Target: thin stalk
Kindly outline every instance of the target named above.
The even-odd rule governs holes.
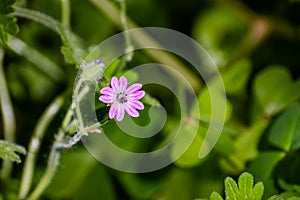
[[[4,131],[3,129],[4,135],[4,140],[11,142],[14,142],[15,140],[16,123],[13,108],[8,89],[6,82],[5,73],[4,74],[3,64],[4,52],[0,47],[0,94],[1,112],[3,123]],[[2,165],[1,178],[5,181],[9,179],[12,169],[12,162],[8,160],[4,160]]]
[[[75,97],[74,96],[74,101],[67,112],[62,122],[61,128],[59,130],[54,143],[52,146],[48,162],[47,168],[43,176],[38,184],[30,195],[29,194],[28,200],[34,200],[39,199],[42,194],[46,188],[50,183],[55,174],[56,168],[57,168],[60,155],[59,149],[64,148],[69,148],[73,146],[79,142],[82,137],[89,132],[100,131],[96,128],[102,124],[96,123],[93,127],[93,124],[90,128],[84,129],[84,124],[82,120],[82,115],[80,111],[79,103],[84,96],[86,90],[83,87],[83,90],[79,91],[84,79],[81,79],[80,78],[75,87],[74,93]],[[77,120],[79,121],[79,128],[83,130],[83,133],[79,131],[79,132],[72,137],[65,137],[66,132],[69,132],[68,127],[72,127],[73,123],[72,119],[73,111],[73,106],[74,104],[77,116]]]
[[[36,188],[34,190],[27,199],[30,200],[35,200],[39,199],[42,194],[47,187],[50,183],[54,175],[57,168],[60,156],[60,152],[57,149],[55,144],[53,144],[50,154],[47,168],[40,181]],[[64,132],[61,130],[59,130],[55,143],[60,142],[62,142],[64,136]]]
[[[178,73],[182,74],[186,79],[190,81],[190,83],[195,91],[200,90],[201,82],[197,76],[192,72],[185,67],[183,63],[174,56],[173,55],[163,51],[154,51],[150,49],[144,49],[147,54],[155,60],[168,66],[170,66],[175,69]],[[120,15],[121,11],[114,5],[112,1],[106,0],[88,0],[105,15],[106,15],[109,20],[121,29],[124,28],[120,19]],[[131,37],[134,41],[140,44],[158,44],[155,40],[145,32],[140,31]],[[138,28],[137,24],[130,19],[131,18],[126,17],[128,26],[128,29]]]
[[[62,25],[57,21],[51,17],[43,13],[36,11],[24,8],[18,7],[14,7],[14,12],[13,14],[14,16],[26,18],[41,24],[49,28],[59,34],[60,34],[60,31],[58,27]]]
[[[61,12],[62,18],[61,20],[63,25],[65,25],[67,27],[71,26],[70,25],[70,0],[61,0]]]
[[[32,183],[33,175],[35,167],[36,159],[43,139],[47,129],[50,124],[53,120],[56,115],[63,105],[64,103],[64,96],[60,95],[49,105],[39,119],[35,128],[28,147],[28,154],[27,154],[24,166],[21,180],[21,184],[19,193],[19,197],[20,199],[24,199],[27,195],[31,187]]]
[[[132,60],[133,54],[132,50],[133,50],[131,39],[131,38],[128,31],[129,30],[128,28],[127,17],[126,15],[127,11],[126,0],[120,0],[120,6],[121,12],[120,16],[122,27],[123,25],[123,30],[125,31],[124,35],[125,39],[125,43],[126,47],[125,52],[126,54],[124,58],[125,58],[123,62],[125,62],[122,64],[126,64],[126,62],[130,62]]]
[[[70,31],[68,27],[57,21],[51,17],[40,12],[33,10],[18,7],[14,7],[15,11],[13,14],[14,16],[21,17],[32,20],[45,26],[49,28],[59,34],[64,45],[68,50],[69,51],[71,51],[73,55],[71,59],[73,64],[75,64],[80,65],[82,61],[82,57],[84,53],[84,51],[81,45],[82,43],[78,36],[77,36],[72,32]],[[71,58],[66,58],[69,59]]]
[[[19,55],[24,57],[29,61],[34,64],[39,70],[43,72],[53,80],[56,82],[59,82],[65,78],[63,70],[48,58],[35,49],[27,45],[26,43],[19,39],[15,37],[11,36],[10,38],[9,47],[10,49]]]

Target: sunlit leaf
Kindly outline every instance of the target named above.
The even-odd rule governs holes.
[[[251,200],[261,200],[262,197],[264,192],[264,186],[262,182],[258,182],[260,183],[255,184],[254,188],[253,186],[252,196]]]
[[[239,189],[236,183],[231,177],[227,177],[225,180],[225,189],[226,199],[237,200],[241,200],[239,199],[240,195]]]
[[[210,200],[223,200],[223,199],[219,193],[215,192],[213,192],[210,197]]]
[[[245,199],[246,199],[251,196],[252,196],[252,192],[253,182],[254,182],[253,180],[253,176],[251,174],[247,173],[244,173],[239,177],[238,182],[239,189],[241,193],[241,196]]]

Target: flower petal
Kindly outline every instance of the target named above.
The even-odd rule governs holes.
[[[113,101],[116,99],[114,98],[116,97],[112,96],[103,95],[99,97],[99,100],[104,103],[108,104],[113,103]]]
[[[144,108],[144,104],[142,102],[138,101],[128,101],[127,104],[132,107],[139,110],[143,110]]]
[[[116,119],[117,121],[121,121],[124,117],[125,113],[125,105],[118,103],[118,107],[116,115]]]
[[[126,93],[126,94],[130,95],[130,94],[135,92],[141,89],[142,88],[142,84],[140,83],[136,83],[127,88]]]
[[[113,76],[115,77],[112,77],[111,82],[111,86],[117,93],[119,90],[119,82],[117,78],[118,77]]]
[[[114,89],[109,87],[105,87],[101,89],[100,92],[101,94],[108,95],[113,95],[114,93]]]
[[[138,117],[139,116],[139,112],[133,107],[127,104],[125,110],[126,108],[126,112],[131,116],[134,117]]]
[[[127,77],[121,76],[119,80],[119,84],[120,92],[125,92],[127,87],[128,82],[126,78]]]
[[[133,93],[131,93],[131,94],[127,96],[127,99],[132,101],[142,99],[140,98],[144,97],[145,93],[145,91],[141,90],[142,91],[137,91]]]
[[[112,119],[116,116],[117,111],[117,107],[119,103],[113,103],[110,108],[109,113],[109,118]]]

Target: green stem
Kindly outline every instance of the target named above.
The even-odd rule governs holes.
[[[59,143],[63,141],[64,136],[64,132],[61,130],[59,130],[56,140],[51,149],[50,156],[49,155],[48,165],[46,170],[37,186],[28,198],[28,200],[35,200],[39,199],[41,195],[50,183],[54,175],[57,168],[60,155],[60,153],[57,149],[55,144],[59,142]]]
[[[29,61],[36,65],[37,68],[41,71],[48,75],[50,78],[56,82],[59,82],[64,79],[65,76],[63,70],[48,58],[35,49],[29,46],[21,40],[15,37],[11,36],[10,38],[9,47],[10,49],[19,55],[23,56],[24,57]]]
[[[36,11],[24,8],[18,7],[14,7],[14,11],[15,10],[13,14],[14,16],[26,18],[36,22],[42,24],[47,27],[60,34],[60,31],[58,27],[62,25],[57,21],[51,17],[43,13]]]
[[[94,131],[99,127],[95,126],[101,126],[101,124],[97,123],[89,128],[85,129],[84,124],[82,120],[82,115],[80,109],[79,103],[84,96],[85,87],[79,92],[81,86],[83,82],[83,78],[80,78],[76,84],[74,92],[74,102],[71,104],[74,105],[75,103],[75,108],[77,116],[77,120],[79,121],[79,127],[83,132],[80,131],[72,137],[66,140],[65,135],[68,127],[74,123],[71,121],[73,113],[73,106],[70,107],[62,122],[61,129],[59,129],[58,134],[54,143],[52,146],[48,162],[47,168],[42,178],[34,190],[30,195],[28,199],[30,200],[34,200],[38,199],[46,188],[50,183],[55,173],[57,167],[60,154],[59,149],[62,148],[69,148],[78,143],[83,135]],[[31,170],[32,168],[34,166],[31,166]]]
[[[1,113],[3,121],[4,133],[4,140],[11,142],[15,142],[15,135],[16,125],[14,112],[8,89],[4,71],[3,66],[4,51],[0,48],[0,93]],[[12,165],[11,161],[7,160],[4,160],[2,165],[1,178],[5,181],[9,178],[12,170]]]
[[[64,96],[60,95],[49,105],[39,119],[35,128],[28,147],[28,154],[27,154],[24,166],[21,180],[21,184],[19,193],[19,197],[20,199],[24,199],[27,195],[31,187],[33,175],[35,167],[36,160],[42,141],[47,129],[49,125],[53,120],[56,115],[63,105],[64,103]]]
[[[83,80],[84,79],[80,78],[77,83],[74,90],[74,99],[76,115],[79,127],[81,130],[84,126],[83,119],[80,111],[80,107],[79,103],[81,99],[79,96],[79,91],[81,86],[83,82]]]
[[[66,26],[67,27],[71,26],[70,25],[70,0],[61,0],[61,9],[62,17],[61,21],[62,19],[62,24]]]
[[[196,74],[187,69],[182,62],[178,60],[175,56],[164,51],[154,51],[150,49],[143,49],[152,58],[160,63],[164,64],[173,68],[179,73],[183,75],[186,79],[190,81],[190,83],[195,91],[199,91],[201,85],[201,81],[196,75]],[[117,26],[122,29],[123,27],[122,23],[120,20],[120,10],[114,5],[112,1],[106,0],[88,0],[105,15],[107,16],[109,20]],[[131,37],[136,42],[139,44],[155,44],[155,46],[159,46],[155,40],[150,36],[146,33],[142,31],[138,31],[140,32],[135,32],[135,35]],[[127,17],[126,16],[128,27],[128,29],[138,28],[137,24]]]
[[[126,56],[124,56],[124,57],[123,65],[127,64],[126,63],[131,61],[133,56],[133,51],[132,53],[133,48],[132,45],[131,38],[128,31],[129,30],[127,21],[127,17],[126,15],[127,11],[126,0],[120,0],[120,4],[121,12],[120,16],[122,27],[123,25],[123,30],[126,32],[124,33],[126,49],[125,50]]]
[[[32,20],[45,26],[51,29],[60,35],[62,41],[65,47],[65,51],[67,48],[69,54],[73,54],[71,59],[69,55],[65,57],[73,64],[75,64],[80,65],[82,61],[82,57],[84,53],[84,50],[82,49],[81,42],[77,36],[73,33],[64,25],[57,21],[51,17],[40,12],[28,9],[18,7],[14,7],[15,11],[13,14],[14,16],[21,17]]]

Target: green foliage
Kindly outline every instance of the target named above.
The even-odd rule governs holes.
[[[275,146],[287,152],[294,151],[300,148],[300,104],[296,104],[286,109],[284,113],[280,115],[280,117],[276,119],[276,120],[270,131],[269,137],[269,141]]]
[[[241,174],[238,180],[238,185],[231,177],[227,177],[225,180],[225,188],[226,200],[261,200],[264,191],[264,187],[262,182],[256,183],[253,187],[253,181],[254,183],[253,177],[252,175],[246,172],[242,174]],[[221,200],[223,199],[220,194],[216,193],[218,192],[213,192],[210,197],[210,200]]]
[[[15,162],[19,163],[22,161],[17,153],[26,154],[26,151],[24,147],[16,144],[1,140],[0,141],[0,158],[4,159],[8,159]]]
[[[254,93],[256,97],[258,102],[264,111],[264,115],[271,116],[277,113],[283,109],[292,102],[300,97],[299,89],[300,91],[300,79],[295,82],[293,81],[290,74],[288,70],[282,66],[271,66],[260,72],[260,73],[256,78],[254,82]]]
[[[62,43],[63,41],[63,46],[61,47],[61,51],[65,58],[67,62],[68,62],[71,64],[75,64],[78,66],[82,63],[84,55],[84,52],[81,45],[80,41],[77,36],[72,33],[65,27],[61,25],[61,26],[58,27],[61,33]]]
[[[243,39],[243,35],[247,32],[247,25],[244,19],[238,16],[236,12],[231,12],[230,10],[220,6],[220,7],[217,6],[201,14],[194,29],[194,35],[197,40],[205,47],[216,63],[217,65],[224,66],[233,56],[235,54]]]
[[[98,199],[92,194],[100,192],[107,198],[105,199],[111,200],[116,199],[113,188],[112,189],[112,184],[105,170],[86,150],[82,149],[76,149],[78,150],[73,150],[62,155],[61,161],[61,165],[58,169],[57,173],[48,189],[46,190],[45,194],[48,198],[55,199],[59,199],[70,198],[79,200],[80,199]],[[68,180],[69,184],[65,184],[65,180]]]
[[[16,21],[16,18],[10,17],[6,15],[14,11],[13,10],[12,5],[17,1],[15,0],[1,0],[0,5],[0,39],[4,44],[8,44],[8,35],[10,34],[15,35],[19,30],[19,28]]]
[[[299,175],[300,161],[300,130],[299,27],[299,4],[294,0],[275,2],[271,6],[262,2],[255,4],[245,0],[204,2],[200,1],[140,1],[126,0],[129,28],[137,26],[162,26],[172,28],[184,33],[192,33],[193,38],[202,45],[218,66],[226,91],[220,91],[220,85],[213,72],[203,83],[203,78],[183,59],[179,59],[175,56],[167,57],[174,63],[182,61],[181,68],[182,72],[190,70],[199,84],[194,91],[198,99],[194,103],[182,97],[183,106],[169,93],[150,84],[144,87],[147,93],[142,100],[146,107],[137,119],[128,118],[118,124],[108,120],[108,107],[98,101],[99,90],[107,85],[112,76],[125,75],[131,84],[139,80],[138,74],[131,69],[141,64],[165,61],[164,55],[159,53],[153,56],[155,51],[147,49],[149,54],[139,50],[135,52],[131,62],[125,63],[119,58],[111,62],[111,48],[104,51],[91,50],[107,38],[122,30],[124,18],[120,19],[119,1],[93,0],[87,1],[77,0],[67,1],[35,0],[18,2],[24,7],[13,6],[16,0],[0,0],[0,39],[3,44],[4,59],[2,63],[16,118],[16,142],[34,148],[31,143],[27,144],[31,137],[41,113],[61,92],[65,91],[61,97],[65,103],[64,107],[54,112],[60,114],[51,117],[51,126],[42,128],[46,135],[41,142],[41,150],[27,153],[26,161],[34,153],[37,162],[21,164],[13,167],[11,175],[5,180],[6,172],[4,165],[1,169],[0,199],[25,199],[37,188],[42,188],[36,197],[42,199],[130,199],[141,200],[150,199],[181,200],[194,199],[200,196],[207,197],[211,200],[295,200],[300,199],[300,179]],[[102,127],[107,137],[112,143],[125,151],[136,153],[152,152],[172,142],[165,157],[175,162],[158,171],[142,174],[123,173],[103,165],[93,158],[80,144],[67,150],[55,149],[61,156],[47,162],[53,153],[51,146],[61,135],[56,132],[66,134],[62,141],[68,140],[76,130],[75,122],[72,115],[72,93],[74,81],[79,67],[85,58],[88,65],[95,59],[100,59],[109,66],[87,68],[82,77],[99,81],[99,85],[95,89],[95,108],[98,121],[107,123]],[[211,152],[204,159],[199,159],[199,148],[209,146],[209,141],[204,140],[206,134],[214,134],[214,127],[209,127],[210,120],[217,122],[225,118],[225,124],[216,144]],[[21,162],[20,154],[26,154],[24,147],[0,140],[0,158],[17,162]],[[136,136],[144,136],[145,127],[153,129],[161,125],[159,111],[163,106],[167,114],[166,125],[152,138],[140,138],[126,134],[126,129],[132,121],[140,126],[135,127]],[[116,155],[109,158],[116,163],[128,161],[127,157]],[[147,41],[147,37],[141,39],[138,34],[131,37],[133,44],[139,46],[138,41]],[[20,192],[22,185],[28,188],[28,193],[23,198]],[[32,170],[32,182],[24,177],[31,175],[24,166],[29,166]],[[180,140],[172,141],[179,132],[183,136]],[[0,129],[4,129],[5,119],[1,118]],[[99,153],[106,154],[108,150],[104,147]],[[46,175],[46,183],[41,184],[40,180],[45,180],[42,174]],[[181,105],[186,111],[183,116],[180,109]],[[96,146],[100,146],[102,141],[95,141]],[[198,56],[197,52],[191,52],[191,56]],[[187,143],[192,140],[191,145],[184,149]],[[200,113],[194,108],[200,106]],[[181,119],[182,125],[177,133]],[[134,161],[127,164],[135,166]],[[62,18],[71,20],[66,23]],[[15,36],[18,31],[18,25],[21,31]],[[5,112],[4,104],[1,111]]]

